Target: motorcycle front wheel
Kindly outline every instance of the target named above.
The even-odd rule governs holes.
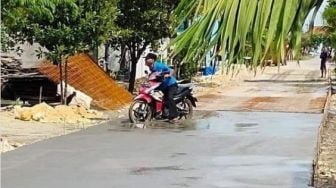
[[[137,123],[150,121],[152,118],[152,109],[150,105],[146,102],[142,100],[134,100],[129,109],[129,118],[131,123]]]

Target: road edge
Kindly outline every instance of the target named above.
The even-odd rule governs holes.
[[[323,115],[321,123],[320,123],[317,135],[317,140],[315,148],[315,156],[313,160],[312,166],[312,170],[311,179],[309,186],[316,187],[317,187],[319,178],[318,173],[317,175],[319,168],[318,163],[320,154],[321,152],[321,142],[322,136],[325,130],[326,125],[327,126],[329,114],[328,109],[330,109],[330,104],[332,93],[332,85],[331,78],[329,78],[329,86],[326,98],[326,101],[324,105],[323,111]]]

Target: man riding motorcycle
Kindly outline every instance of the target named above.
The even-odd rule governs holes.
[[[167,105],[169,112],[169,118],[168,116],[169,121],[173,123],[177,121],[177,117],[178,115],[175,101],[174,100],[174,96],[176,93],[178,87],[176,79],[174,75],[174,70],[169,68],[167,65],[157,60],[157,55],[152,53],[148,53],[145,58],[145,62],[146,66],[148,66],[151,72],[167,72],[167,74],[164,74],[164,80],[160,86],[159,88],[164,94],[164,100],[166,105]]]

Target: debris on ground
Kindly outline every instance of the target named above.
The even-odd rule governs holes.
[[[317,159],[316,163],[317,167],[315,171],[315,187],[321,188],[324,187],[336,187],[336,136],[335,138],[336,132],[336,95],[332,95],[330,101],[330,105],[329,109],[327,113],[326,120],[325,124],[321,127],[320,134],[320,141],[318,150]]]
[[[7,142],[9,141],[5,138],[0,138],[0,153],[1,153],[13,150],[16,148],[14,147]]]
[[[54,107],[52,107],[45,103],[41,103],[36,105],[32,107],[22,107],[18,106],[14,108],[15,119],[26,121],[36,121],[46,123],[66,123],[70,124],[81,123],[88,123],[94,120],[100,119],[104,119],[103,113],[95,110],[91,110],[86,108],[82,106],[71,106],[61,105]]]
[[[92,100],[92,98],[79,90],[77,90],[72,86],[69,84],[68,83],[66,91],[67,103],[69,100],[69,105],[78,105],[83,106],[86,108],[90,108]],[[58,84],[57,87],[57,93],[60,97],[61,93],[61,84]],[[65,91],[65,82],[61,82],[63,83],[63,91]]]
[[[90,116],[96,117],[95,113],[102,114],[103,112],[103,119],[90,119],[92,121],[85,123],[86,122],[78,123],[70,123],[64,122],[57,116],[55,117],[54,122],[56,121],[59,123],[53,123],[50,118],[50,115],[46,118],[39,121],[29,120],[31,121],[23,121],[19,119],[14,119],[14,115],[18,110],[23,108],[16,106],[9,106],[0,110],[0,117],[1,121],[0,128],[1,137],[7,138],[8,142],[7,147],[8,144],[16,149],[22,146],[27,145],[51,138],[72,133],[94,126],[101,124],[109,120],[114,120],[118,118],[121,114],[127,114],[128,110],[126,107],[120,110],[116,111],[98,111],[90,110],[80,107],[78,111],[82,114],[89,119]],[[59,110],[65,106],[56,108]],[[72,106],[67,106],[66,109],[70,108]],[[35,118],[38,119],[38,115],[35,115]],[[44,106],[48,109],[51,109],[47,106]],[[73,108],[77,106],[73,106]]]

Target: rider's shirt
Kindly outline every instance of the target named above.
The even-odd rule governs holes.
[[[171,70],[166,64],[159,62],[161,61],[156,61],[153,65],[153,67],[151,69],[152,72],[167,72],[167,73],[171,71]],[[176,84],[177,82],[175,77],[173,76],[169,76],[171,77],[166,78],[162,83],[160,87],[163,90],[172,85]]]

